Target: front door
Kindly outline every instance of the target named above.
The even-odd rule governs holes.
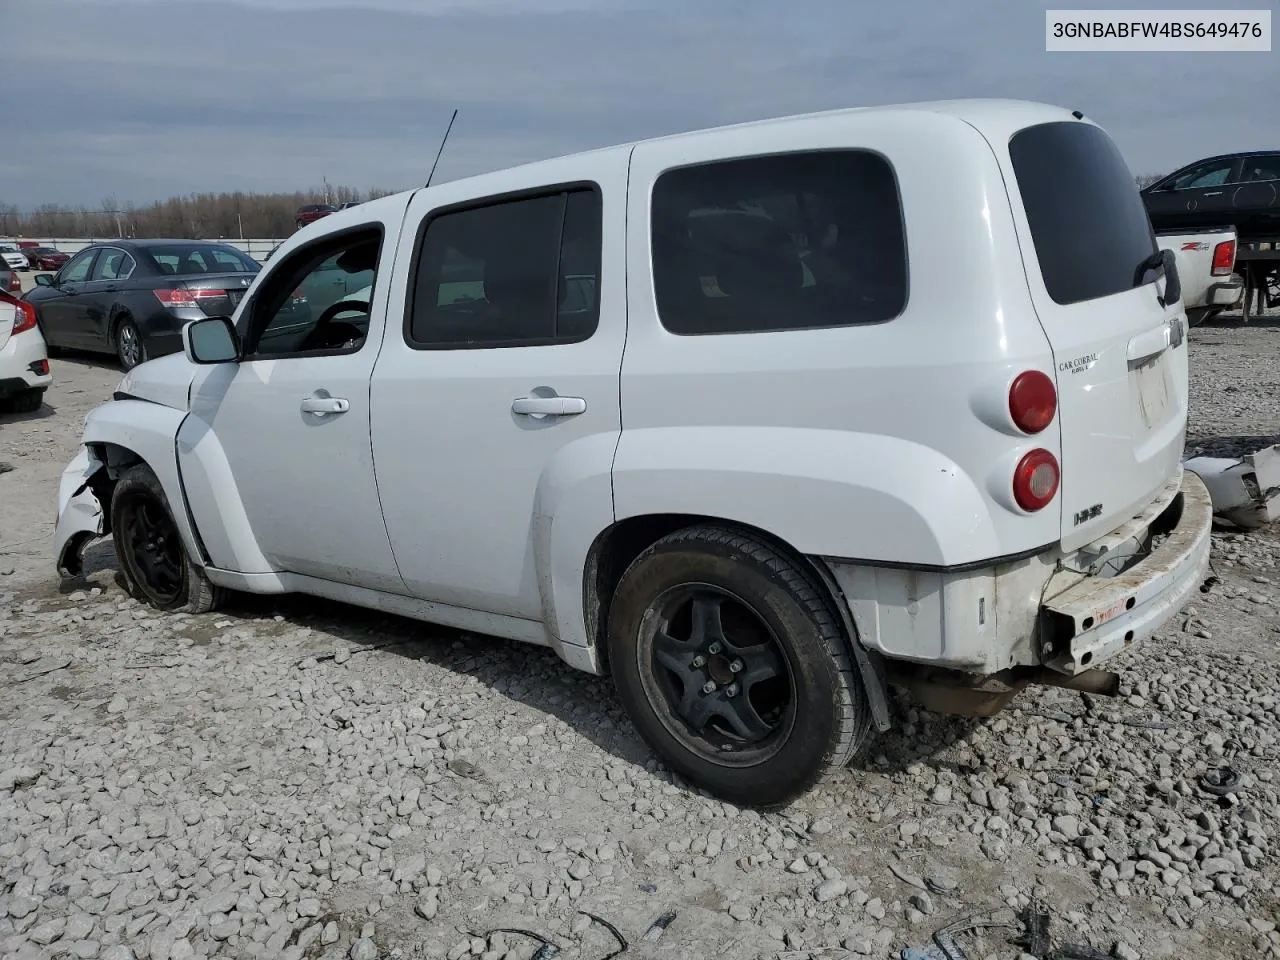
[[[386,521],[398,565],[409,589],[423,599],[534,621],[542,619],[535,548],[537,524],[550,524],[558,493],[572,486],[574,523],[602,531],[614,520],[610,465],[621,430],[619,380],[626,325],[625,282],[620,263],[625,231],[626,156],[614,162],[567,159],[539,165],[540,182],[511,184],[519,193],[479,201],[449,184],[418,193],[411,203],[393,288],[392,316],[405,316],[404,329],[388,332],[372,383],[373,451]],[[617,253],[601,266],[602,247]]]
[[[257,550],[238,549],[234,536],[204,537],[215,566],[246,573],[284,571],[373,589],[403,593],[380,510],[370,447],[369,381],[384,326],[387,299],[386,284],[405,201],[392,199],[369,207],[376,222],[330,234],[299,248],[269,269],[244,302],[236,326],[244,344],[241,361],[201,368],[192,387],[191,414],[179,434],[179,454],[198,530],[225,531],[240,508]],[[335,262],[357,287],[372,287],[371,299],[314,309],[296,293],[316,270],[331,272]],[[218,480],[229,472],[234,486]]]
[[[77,254],[56,274],[52,285],[36,303],[41,327],[47,342],[55,346],[80,347],[97,347],[90,341],[86,301],[83,296],[98,249],[91,248]]]

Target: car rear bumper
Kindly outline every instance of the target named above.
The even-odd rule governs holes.
[[[1051,580],[1041,611],[1054,652],[1045,665],[1063,674],[1075,675],[1094,668],[1157,631],[1185,606],[1207,575],[1211,544],[1212,504],[1204,482],[1193,472],[1183,471],[1177,493],[1149,527],[1156,531],[1168,531],[1145,558],[1113,577],[1088,576],[1056,591]]]
[[[1238,303],[1241,299],[1244,287],[1243,279],[1238,275],[1232,275],[1229,279],[1210,285],[1207,290],[1206,295],[1207,305],[1217,307],[1229,307]]]
[[[46,389],[52,382],[52,375],[49,371],[45,341],[37,330],[30,330],[10,336],[0,349],[0,399],[34,389]]]

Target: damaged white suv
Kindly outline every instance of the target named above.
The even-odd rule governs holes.
[[[1113,691],[1115,675],[1094,669],[1162,626],[1203,582],[1209,557],[1210,505],[1203,484],[1180,466],[1187,412],[1188,355],[1172,257],[1160,255],[1132,176],[1106,133],[1076,112],[1019,101],[959,101],[823,113],[710,130],[611,148],[402,193],[335,213],[284,242],[232,317],[195,321],[184,330],[185,353],[139,365],[86,421],[83,449],[62,479],[56,547],[59,570],[75,577],[86,541],[111,533],[131,592],[159,609],[208,611],[224,591],[299,592],[551,647],[574,668],[611,675],[635,725],[671,767],[707,790],[739,804],[784,804],[848,761],[873,726],[888,727],[885,683],[904,683],[935,710],[992,713],[1029,682]]]

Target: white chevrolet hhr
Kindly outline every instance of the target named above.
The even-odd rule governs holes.
[[[1109,136],[1079,113],[1021,101],[960,101],[816,113],[639,142],[406,192],[334,213],[285,241],[232,317],[195,321],[184,330],[185,353],[139,365],[86,421],[82,449],[61,482],[56,554],[63,575],[78,575],[86,541],[111,533],[132,594],[162,610],[209,611],[225,591],[300,592],[551,647],[573,667],[611,675],[635,725],[670,766],[706,790],[741,804],[782,805],[849,760],[872,727],[888,728],[885,683],[906,684],[930,708],[989,715],[1030,682],[1113,692],[1117,675],[1095,669],[1161,627],[1202,583],[1209,557],[1210,506],[1202,482],[1180,467],[1187,413],[1187,343],[1173,258],[1159,253],[1133,178]]]

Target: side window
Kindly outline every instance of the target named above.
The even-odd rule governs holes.
[[[602,206],[599,193],[591,189],[575,189],[446,212],[428,219],[421,238],[406,328],[406,342],[418,349],[472,348],[573,343],[588,339],[598,328]]]
[[[59,282],[82,282],[88,278],[91,265],[98,250],[92,249],[81,252],[71,259],[63,268],[58,275]]]
[[[1201,164],[1176,177],[1172,184],[1172,189],[1178,190],[1185,189],[1196,189],[1222,185],[1226,183],[1234,165],[1234,159],[1225,159]]]
[[[90,280],[118,280],[125,279],[131,275],[135,265],[132,257],[125,252],[115,248],[105,248],[101,253],[90,276]]]
[[[350,353],[361,349],[368,331],[370,307],[382,242],[382,229],[374,228],[348,232],[314,243],[295,252],[273,270],[249,311],[246,355],[252,358]]]
[[[888,321],[902,312],[907,300],[907,262],[904,229],[896,179],[887,160],[866,150],[843,150],[743,158],[669,170],[658,177],[653,190],[651,247],[655,295],[660,321],[672,334],[695,335],[824,328]]]
[[[1241,181],[1244,182],[1272,181],[1280,180],[1280,155],[1265,155],[1245,158]]]

